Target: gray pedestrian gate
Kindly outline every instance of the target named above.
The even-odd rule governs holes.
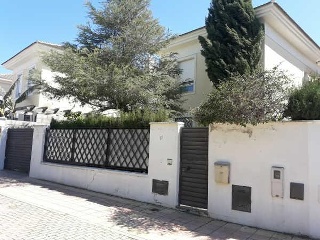
[[[17,171],[22,172],[29,173],[30,168],[31,154],[32,150],[33,130],[32,128],[9,128],[8,131],[7,136],[6,149],[4,167],[5,169]]]
[[[179,204],[198,208],[207,209],[208,201],[208,128],[182,128],[181,136],[180,165],[180,174],[179,197]]]

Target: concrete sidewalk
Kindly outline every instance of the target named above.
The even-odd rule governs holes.
[[[112,196],[30,178],[23,174],[6,171],[0,171],[0,240],[5,239],[130,239],[161,239],[165,240],[192,239],[204,240],[209,239],[248,239],[261,240],[292,239],[297,240],[302,238],[294,236],[248,227],[216,220],[210,218],[197,216],[171,209]]]

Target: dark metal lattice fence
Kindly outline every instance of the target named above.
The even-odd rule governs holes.
[[[193,119],[191,118],[193,117],[177,117],[173,120],[175,120],[175,122],[183,122],[185,124],[184,127],[191,128],[193,127],[194,123]]]
[[[44,161],[65,164],[104,168],[140,172],[148,172],[149,149],[149,141],[150,129],[109,129],[48,129],[46,133],[46,138],[44,156]]]

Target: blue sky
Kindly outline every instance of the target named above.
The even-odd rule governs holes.
[[[67,41],[72,41],[76,38],[77,32],[77,25],[85,23],[87,18],[87,10],[84,5],[85,0],[1,0],[0,7],[0,64],[33,42],[37,40],[45,41],[53,43],[59,43]],[[151,9],[162,25],[168,28],[174,33],[179,34],[204,26],[204,22],[211,0],[151,0]],[[320,45],[319,17],[320,7],[320,0],[276,0],[292,18]],[[253,0],[253,5],[258,6],[270,0]],[[92,0],[91,2],[97,7],[102,0]],[[1,66],[0,73],[6,72]]]

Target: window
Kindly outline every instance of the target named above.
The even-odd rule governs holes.
[[[179,66],[182,71],[180,77],[182,84],[181,89],[183,93],[194,93],[195,89],[195,58],[194,58],[183,60],[179,62]]]
[[[33,85],[34,87],[34,84],[31,79],[31,73],[32,75],[35,69],[35,67],[33,67],[29,69],[28,74],[27,88],[28,92],[28,94],[27,92],[28,96],[32,95],[33,91],[34,90],[29,90]]]
[[[15,88],[15,97],[16,99],[20,97],[21,93],[22,78],[22,74],[18,74]]]

